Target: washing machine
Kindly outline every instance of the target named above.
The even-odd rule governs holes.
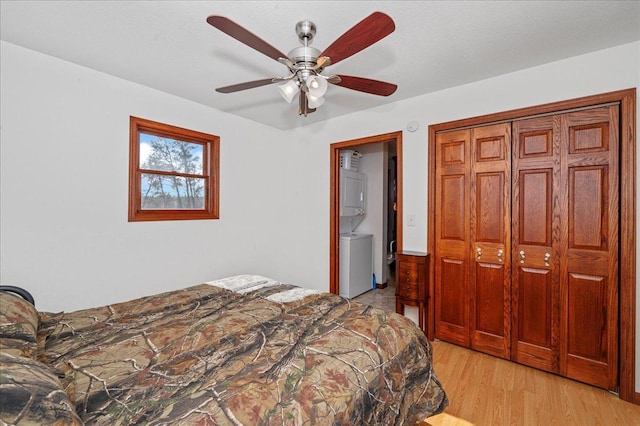
[[[347,234],[340,234],[339,249],[339,266],[340,270],[339,277],[339,294],[344,297],[348,298],[352,298],[364,293],[372,289],[373,275],[373,234],[367,234],[345,233]]]

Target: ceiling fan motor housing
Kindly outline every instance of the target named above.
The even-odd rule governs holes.
[[[306,45],[311,44],[312,40],[316,33],[316,27],[314,23],[308,20],[304,20],[297,23],[295,29],[297,35],[301,43]]]
[[[299,64],[306,63],[310,64],[311,66],[315,66],[318,57],[320,53],[319,50],[312,47],[305,46],[301,46],[291,50],[288,55],[291,60],[297,65]]]

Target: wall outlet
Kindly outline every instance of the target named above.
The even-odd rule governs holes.
[[[415,215],[411,214],[413,215],[408,215],[408,226],[411,227],[415,227]]]

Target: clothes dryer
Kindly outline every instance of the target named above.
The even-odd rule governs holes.
[[[340,234],[339,257],[340,266],[339,283],[340,295],[347,298],[353,298],[372,289],[373,267],[373,234],[350,234]]]

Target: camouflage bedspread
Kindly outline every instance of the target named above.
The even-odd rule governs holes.
[[[39,343],[44,346],[42,361],[56,371],[79,416],[85,424],[204,425],[331,425],[379,425],[412,424],[443,410],[448,402],[432,368],[431,346],[421,331],[409,320],[399,315],[356,303],[332,294],[314,292],[254,276],[241,276],[99,308],[59,314],[40,313]]]

